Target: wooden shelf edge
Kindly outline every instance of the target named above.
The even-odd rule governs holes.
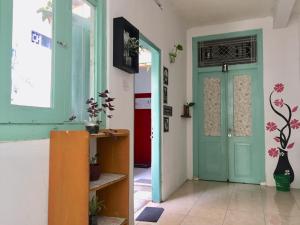
[[[125,137],[129,135],[129,131],[124,129],[102,129],[104,130],[99,130],[101,131],[97,134],[92,134],[89,136],[96,138],[101,138],[118,137]]]
[[[129,176],[122,174],[104,173],[102,173],[98,181],[94,181],[90,182],[90,191],[95,191],[103,189],[109,186],[126,179]],[[107,181],[105,181],[106,178]],[[102,181],[103,179],[103,182],[100,181]],[[98,182],[99,184],[96,183]],[[110,177],[111,175],[111,179]]]
[[[125,225],[127,223],[127,219],[125,218],[113,217],[99,216],[97,222],[98,225]]]

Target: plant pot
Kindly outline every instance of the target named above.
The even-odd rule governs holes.
[[[97,215],[91,216],[90,214],[89,219],[89,225],[97,225]]]
[[[274,175],[274,177],[276,184],[276,189],[277,191],[288,192],[290,191],[290,175],[280,174],[276,175]]]
[[[291,184],[294,180],[294,172],[290,164],[288,157],[288,152],[284,150],[280,149],[279,150],[280,152],[278,161],[277,166],[273,174],[275,179],[275,175],[289,175],[290,181]]]
[[[172,53],[169,53],[170,63],[175,63],[176,55]]]
[[[91,134],[97,134],[99,131],[99,125],[87,125],[85,126],[87,131]]]
[[[90,164],[90,181],[94,181],[98,180],[101,174],[101,169],[99,164]]]

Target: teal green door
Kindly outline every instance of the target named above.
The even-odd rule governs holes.
[[[259,184],[263,179],[263,171],[264,147],[262,139],[263,133],[262,127],[263,121],[263,109],[261,91],[262,84],[258,82],[258,70],[254,67],[244,66],[239,65],[230,67],[230,71],[225,73],[217,71],[201,72],[198,73],[198,102],[199,106],[198,137],[199,137],[198,144],[199,152],[198,157],[198,174],[200,179],[220,181],[227,181]]]

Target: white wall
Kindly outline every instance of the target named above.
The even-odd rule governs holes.
[[[18,224],[29,225],[47,225],[48,193],[48,178],[49,156],[49,140],[41,140],[39,141],[33,141],[4,143],[0,143],[0,225],[14,225]]]
[[[177,58],[175,64],[169,65],[168,53],[175,43],[185,43],[185,30],[181,20],[170,11],[168,6],[164,4],[164,9],[162,12],[153,1],[147,0],[109,0],[107,4],[108,24],[108,38],[109,42],[108,47],[108,75],[109,73],[108,84],[109,88],[115,98],[116,110],[114,116],[109,123],[109,128],[128,128],[133,135],[134,122],[133,124],[134,108],[134,75],[122,71],[112,66],[112,37],[113,33],[112,18],[122,16],[139,29],[141,33],[157,46],[161,50],[162,56],[162,65],[169,67],[169,105],[173,106],[173,117],[170,118],[170,132],[162,134],[162,196],[164,200],[187,179],[186,173],[186,121],[180,118],[182,106],[186,101],[186,77],[185,52],[181,52]],[[132,170],[133,164],[133,136],[131,134],[130,157]],[[132,183],[132,173],[131,175],[131,185]],[[131,212],[133,212],[132,207],[131,203]]]
[[[108,24],[108,88],[112,91],[112,95],[116,98],[116,110],[113,118],[109,123],[109,128],[128,128],[133,135],[134,91],[134,75],[126,73],[113,67],[112,64],[112,37],[113,32],[112,27],[112,18],[122,16],[126,18],[139,29],[148,38],[162,50],[162,65],[169,67],[169,103],[173,106],[174,114],[170,121],[170,133],[163,134],[162,145],[162,193],[164,200],[186,180],[185,121],[180,118],[182,104],[187,100],[185,99],[186,91],[185,76],[186,70],[184,53],[179,55],[175,64],[170,65],[168,61],[168,52],[175,43],[185,43],[185,30],[180,20],[173,15],[167,8],[162,12],[152,1],[146,0],[108,0],[107,6]],[[0,143],[0,225],[14,225],[18,224],[27,225],[47,225],[48,183],[49,140],[39,140],[37,141],[26,141],[6,143]],[[131,165],[133,165],[133,136],[131,136],[130,145],[130,153]],[[131,200],[131,213],[133,210],[133,205]],[[131,190],[131,199],[133,195],[133,190]],[[133,184],[131,174],[131,184]],[[133,218],[133,212],[131,218]]]
[[[151,93],[151,67],[148,71],[146,67],[140,67],[139,69],[139,73],[134,75],[134,92],[135,94],[140,93]]]
[[[278,117],[272,112],[268,103],[268,97],[275,83],[281,82],[286,85],[284,96],[285,101],[292,105],[300,105],[299,91],[300,87],[299,65],[300,35],[300,22],[298,17],[294,17],[287,28],[281,29],[273,29],[273,21],[271,17],[268,18],[262,18],[209,26],[197,27],[189,29],[187,33],[187,43],[188,47],[187,58],[187,93],[188,99],[192,99],[192,37],[202,36],[214,34],[219,34],[231,32],[263,28],[264,75],[264,81],[265,121],[274,121],[279,122]],[[295,181],[292,186],[300,189],[300,130],[293,130],[293,138],[296,142],[296,146],[289,154],[290,161],[295,172]],[[266,181],[267,185],[274,185],[273,173],[277,163],[277,159],[273,159],[268,156],[267,151],[270,147],[277,146],[273,139],[273,134],[265,133],[266,167]],[[187,163],[188,177],[192,179],[192,136],[192,124],[190,120],[187,129]],[[295,117],[300,118],[300,112],[297,112]]]

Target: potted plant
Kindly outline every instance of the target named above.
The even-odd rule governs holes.
[[[90,200],[89,205],[89,225],[97,225],[97,220],[98,214],[105,206],[103,201],[99,201],[99,199],[95,196]]]
[[[90,158],[89,169],[90,167],[90,181],[94,181],[98,180],[101,174],[101,170],[100,165],[98,162],[98,154],[96,154]]]
[[[176,44],[175,46],[174,44],[174,49],[169,53],[170,61],[170,63],[174,63],[178,53],[178,51],[183,51],[183,46],[180,44]]]
[[[271,121],[266,124],[266,130],[270,132],[278,132],[273,139],[280,146],[270,148],[268,151],[269,156],[274,158],[278,158],[278,162],[275,170],[273,174],[274,178],[276,182],[276,186],[277,190],[282,191],[289,191],[290,185],[294,180],[294,172],[292,167],[289,161],[288,156],[289,152],[294,148],[295,142],[291,141],[292,135],[292,130],[299,129],[300,127],[300,120],[296,119],[294,114],[298,111],[298,106],[292,107],[288,104],[281,98],[277,98],[273,101],[273,95],[278,94],[284,91],[284,84],[279,83],[274,86],[274,88],[269,97],[269,101],[271,108],[276,115],[282,120],[282,126],[277,125],[275,122]]]
[[[134,37],[130,37],[128,32],[126,31],[124,31],[124,56],[125,64],[129,66],[131,66],[132,62],[132,54],[139,54],[140,49],[144,48],[139,44],[139,40]]]
[[[115,110],[113,104],[112,106],[112,102],[115,100],[109,96],[109,92],[110,91],[106,90],[103,92],[99,92],[98,95],[102,100],[101,101],[101,106],[100,108],[98,102],[96,102],[94,98],[89,98],[86,102],[87,106],[87,111],[89,115],[89,121],[86,121],[85,124],[87,131],[92,134],[95,134],[99,132],[99,126],[101,122],[98,117],[100,112],[103,112],[108,118],[112,118],[112,115],[108,114],[109,111],[111,111]]]

